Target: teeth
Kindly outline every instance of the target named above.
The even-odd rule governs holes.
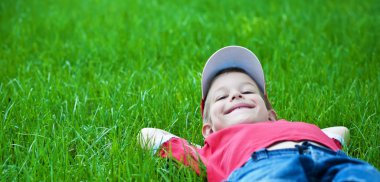
[[[239,109],[244,109],[242,108],[250,109],[255,107],[250,107],[240,106],[242,107],[237,107],[227,112],[226,115],[228,112],[228,114]]]

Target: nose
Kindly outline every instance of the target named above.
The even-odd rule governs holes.
[[[231,94],[231,101],[232,101],[236,99],[241,99],[242,98],[242,94],[238,91],[233,91]]]

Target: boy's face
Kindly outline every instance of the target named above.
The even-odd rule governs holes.
[[[226,72],[216,77],[213,82],[208,92],[209,112],[209,122],[205,123],[202,130],[204,137],[206,137],[210,134],[233,125],[245,123],[254,123],[272,120],[274,120],[275,114],[273,110],[268,110],[258,88],[257,84],[247,75],[241,72]]]

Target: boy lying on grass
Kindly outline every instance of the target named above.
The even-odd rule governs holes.
[[[262,180],[331,181],[369,181],[380,180],[380,174],[376,168],[365,162],[349,157],[340,150],[348,141],[349,136],[348,129],[344,127],[330,127],[322,130],[315,125],[303,122],[291,122],[284,120],[277,120],[276,114],[266,96],[264,75],[260,62],[250,50],[237,46],[229,46],[219,50],[210,57],[205,66],[202,75],[202,97],[201,108],[203,121],[202,133],[205,139],[203,147],[193,145],[184,139],[162,130],[153,128],[143,128],[139,136],[142,147],[155,150],[160,157],[172,157],[186,165],[191,166],[199,175],[201,161],[206,167],[208,181],[257,181]]]

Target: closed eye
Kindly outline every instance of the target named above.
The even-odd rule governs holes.
[[[216,100],[217,101],[223,100],[224,99],[228,97],[226,96],[219,96],[221,97],[217,97]]]
[[[254,94],[254,92],[252,91],[244,91],[246,92],[242,92],[242,94]]]

